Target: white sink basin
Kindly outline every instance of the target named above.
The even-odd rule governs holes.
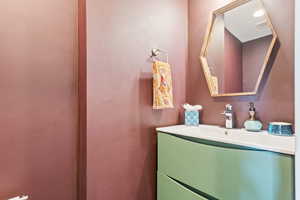
[[[218,126],[202,125],[196,127],[194,126],[177,125],[177,126],[164,127],[162,128],[157,128],[157,131],[179,135],[186,136],[208,140],[225,143],[238,145],[260,149],[265,150],[281,153],[293,155],[295,154],[295,136],[277,136],[268,134],[267,131],[255,132],[249,132],[243,129],[226,129]]]

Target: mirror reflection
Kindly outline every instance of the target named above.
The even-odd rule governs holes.
[[[252,0],[220,14],[215,14],[206,51],[206,61],[209,69],[210,75],[211,88],[214,94],[243,93],[248,92],[254,92],[259,82],[259,77],[265,66],[269,55],[267,55],[270,48],[272,49],[273,31],[272,26],[268,20],[266,11],[259,0]]]

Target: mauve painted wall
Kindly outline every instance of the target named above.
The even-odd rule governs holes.
[[[0,137],[0,199],[5,199],[23,194],[29,194],[32,200],[76,200],[77,131],[77,123],[76,64],[76,4],[76,0],[45,0],[41,1],[31,0],[21,0],[17,1],[7,0],[1,0],[0,5],[1,16],[0,23],[1,28],[0,35],[0,90],[1,94],[0,111],[1,132]]]
[[[243,81],[243,87],[244,91],[248,92],[254,90],[256,84],[257,78],[258,77],[265,58],[270,45],[273,37],[271,36],[267,36],[262,38],[250,41],[243,44],[243,76],[244,74]]]
[[[185,77],[187,62],[187,15],[188,5],[186,0],[109,0],[87,0],[87,143],[87,196],[89,200],[154,200],[156,183],[156,138],[155,127],[179,123],[179,118],[181,111],[181,106],[185,101],[186,88]],[[148,60],[151,48],[160,48],[169,52],[169,60],[172,67],[175,103],[175,108],[157,111],[152,110],[152,65]]]
[[[233,106],[238,118],[237,124],[239,128],[248,117],[248,101],[254,101],[257,105],[258,115],[265,125],[270,121],[283,121],[294,122],[294,1],[278,0],[263,0],[266,8],[272,20],[274,27],[278,34],[280,42],[280,47],[277,52],[277,56],[267,79],[264,80],[265,83],[257,97],[240,97],[214,98],[210,97],[208,89],[199,60],[200,51],[211,11],[222,6],[232,1],[226,0],[189,0],[189,66],[187,72],[187,102],[194,104],[202,104],[204,107],[202,118],[202,122],[208,124],[213,124],[224,125],[224,119],[219,113],[224,110],[224,105],[230,102]]]
[[[79,134],[78,151],[79,149],[78,158],[78,186],[77,184],[78,189],[77,194],[78,192],[78,200],[86,200],[86,171],[87,159],[86,161],[87,153],[87,137],[86,133],[87,117],[87,67],[86,69],[87,64],[86,55],[87,57],[86,40],[86,0],[79,0],[78,3],[78,62],[78,84],[79,100],[78,104],[79,112]]]
[[[223,74],[224,68],[224,53],[225,55],[224,46],[225,42],[224,41],[225,37],[224,26],[224,20],[223,16],[220,16],[215,18],[213,31],[211,34],[211,39],[207,48],[207,60],[208,64],[210,67],[210,71],[212,75],[217,77],[218,79],[218,91],[223,91],[224,87],[224,72]]]
[[[243,59],[242,53],[243,55],[242,48],[242,43],[232,34],[226,29],[224,31],[224,59],[223,57],[224,63],[223,69],[224,77],[223,75],[224,81],[224,88],[222,92],[227,93],[235,93],[242,92],[243,90],[243,62],[242,57]]]

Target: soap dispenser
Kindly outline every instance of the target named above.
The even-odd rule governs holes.
[[[249,105],[249,114],[250,118],[249,119],[245,121],[244,126],[247,131],[257,132],[262,130],[263,125],[260,121],[255,119],[256,110],[255,106],[253,102],[250,102]]]

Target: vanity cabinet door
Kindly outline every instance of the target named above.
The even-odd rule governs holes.
[[[294,179],[293,166],[294,162],[292,156],[251,149],[246,149],[236,146],[227,146],[220,143],[206,144],[202,143],[198,140],[187,138],[183,139],[176,136],[163,133],[158,133],[158,171],[164,174],[190,186],[204,193],[222,200],[294,200]]]
[[[197,194],[186,188],[170,178],[165,175],[161,174],[158,171],[157,176],[157,182],[158,186],[157,195],[157,200],[209,200]]]

